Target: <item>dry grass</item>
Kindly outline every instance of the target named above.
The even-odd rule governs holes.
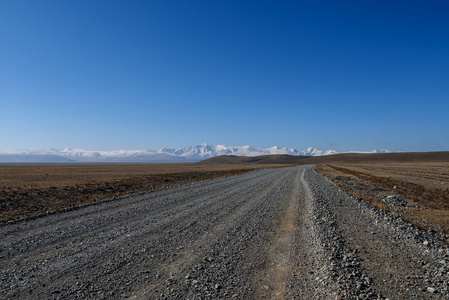
[[[249,166],[229,165],[201,165],[193,164],[4,164],[0,165],[0,223],[73,207],[134,193],[216,178],[223,176],[237,175],[252,170],[260,168],[275,167],[270,165],[253,165]]]
[[[315,168],[323,174],[329,177],[343,189],[357,198],[361,198],[372,205],[412,223],[416,226],[428,230],[433,230],[449,235],[449,162],[404,162],[402,163],[329,164],[319,165]],[[400,195],[407,198],[407,206],[397,206],[391,205],[382,200],[389,195]]]

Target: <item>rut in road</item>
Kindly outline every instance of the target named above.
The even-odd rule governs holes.
[[[308,166],[254,171],[245,174],[144,193],[45,217],[0,226],[0,298],[39,299],[228,299],[333,299],[389,297],[395,299],[443,298],[447,296],[447,281],[439,280],[433,271],[441,269],[441,259],[431,255],[428,249],[413,238],[404,239],[375,213],[339,190],[329,181]],[[436,291],[426,289],[430,284]],[[443,270],[440,279],[447,275]]]

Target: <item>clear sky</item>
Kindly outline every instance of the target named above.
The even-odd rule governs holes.
[[[303,149],[310,146],[341,151],[387,148],[393,151],[449,151],[449,3],[445,1],[242,1],[219,0],[159,1],[44,1],[2,0],[0,4],[0,149],[71,148],[99,150],[176,148],[201,143],[267,147],[275,145]]]

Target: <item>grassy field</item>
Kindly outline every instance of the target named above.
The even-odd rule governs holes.
[[[356,197],[364,200],[374,206],[402,218],[423,229],[435,231],[449,235],[449,162],[403,162],[399,163],[382,163],[348,164],[339,163],[317,165],[316,170],[329,177],[344,190]],[[401,201],[391,201],[397,198]],[[403,196],[401,197],[392,197],[390,196]]]
[[[261,168],[286,166],[285,156],[270,156],[269,160],[272,164],[155,164],[0,164],[0,223],[73,207],[135,193],[225,176],[236,175],[252,170]],[[318,163],[316,169],[336,182],[341,188],[355,197],[359,198],[380,209],[404,219],[421,228],[449,234],[449,153],[412,153],[390,155],[346,155],[317,158],[301,158],[300,162]],[[399,204],[389,200],[388,196],[403,196],[406,200]],[[265,157],[251,158],[255,162]]]
[[[226,176],[237,175],[254,169],[272,167],[278,167],[282,165],[203,165],[191,163],[192,164],[0,164],[0,223],[73,207],[129,194],[158,189],[175,185],[184,184]]]

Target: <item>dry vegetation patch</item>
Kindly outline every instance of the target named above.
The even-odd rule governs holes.
[[[230,165],[202,165],[190,163],[192,164],[44,164],[6,164],[0,165],[0,223],[73,207],[104,200],[119,196],[205,180],[213,179],[218,177],[236,175],[255,169],[280,166],[265,165],[261,166],[255,165],[248,166]]]
[[[402,163],[337,164],[329,164],[317,165],[316,170],[329,177],[345,191],[357,198],[362,199],[372,205],[412,223],[419,228],[436,231],[445,234],[449,234],[449,162],[406,162]]]

